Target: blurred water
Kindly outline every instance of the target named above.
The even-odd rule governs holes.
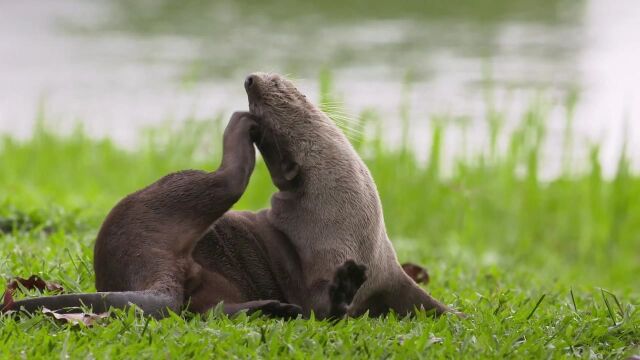
[[[606,172],[613,171],[625,136],[637,169],[640,164],[640,70],[640,3],[634,0],[548,0],[408,1],[403,5],[381,1],[355,1],[347,8],[336,0],[313,3],[284,0],[274,2],[185,0],[181,2],[164,0],[148,1],[0,0],[0,132],[28,137],[41,104],[50,120],[63,129],[80,120],[93,136],[107,135],[128,146],[135,141],[137,130],[160,121],[212,116],[247,107],[241,81],[247,73],[260,69],[291,74],[306,92],[317,97],[319,72],[329,68],[335,80],[334,87],[347,112],[355,114],[372,107],[382,116],[388,141],[397,143],[401,138],[401,108],[405,106],[412,128],[409,140],[420,153],[427,154],[431,116],[443,114],[470,122],[465,147],[472,152],[486,145],[488,138],[484,116],[489,102],[509,116],[511,125],[534,100],[542,98],[552,105],[544,165],[546,173],[555,174],[560,165],[558,153],[563,144],[566,113],[561,107],[575,94],[579,94],[574,123],[577,149],[588,143],[601,143]],[[462,134],[451,131],[445,139],[452,149],[461,149]]]

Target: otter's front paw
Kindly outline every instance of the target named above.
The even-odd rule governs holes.
[[[353,260],[349,260],[337,269],[333,282],[329,288],[329,294],[331,302],[331,317],[337,318],[342,317],[346,314],[349,306],[352,302],[357,292],[366,280],[366,266],[356,264]]]

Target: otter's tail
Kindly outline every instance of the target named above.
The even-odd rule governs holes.
[[[180,304],[177,304],[171,296],[166,295],[153,291],[131,291],[127,292],[104,292],[92,293],[70,294],[32,298],[18,301],[8,304],[0,304],[0,308],[2,312],[14,311],[31,313],[32,314],[41,309],[46,308],[50,310],[65,313],[75,313],[80,312],[83,307],[89,308],[95,313],[103,313],[112,308],[117,309],[125,309],[133,305],[139,307],[146,314],[157,318],[161,318],[167,316],[169,310],[176,312],[179,311]]]
[[[448,312],[459,314],[457,311],[443,304],[435,299],[421,288],[407,275],[403,273],[403,278],[397,285],[397,290],[387,297],[387,303],[390,309],[393,309],[398,315],[414,315],[416,310],[433,311],[438,316]]]

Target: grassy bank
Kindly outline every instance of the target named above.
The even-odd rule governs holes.
[[[433,295],[471,315],[467,320],[418,318],[409,320],[387,319],[351,319],[334,325],[314,320],[278,321],[241,316],[233,320],[213,315],[205,319],[173,318],[149,322],[131,312],[92,328],[61,325],[41,316],[17,321],[9,318],[0,318],[0,358],[53,356],[88,357],[247,357],[251,356],[308,358],[367,356],[375,358],[436,357],[617,357],[640,352],[640,292],[637,279],[640,272],[640,176],[630,171],[624,153],[614,178],[604,179],[595,146],[586,171],[543,181],[539,178],[541,144],[544,134],[544,117],[535,111],[525,114],[517,130],[506,136],[496,128],[492,135],[509,139],[506,151],[486,153],[447,164],[452,172],[442,177],[443,138],[449,128],[434,121],[428,162],[420,162],[412,149],[389,147],[373,129],[365,137],[353,135],[353,142],[369,166],[382,196],[386,223],[401,261],[413,261],[428,266],[432,279],[429,290]],[[19,141],[5,136],[0,142],[0,277],[36,275],[62,283],[70,291],[93,291],[92,243],[103,217],[120,198],[169,172],[187,168],[214,169],[219,164],[221,131],[227,119],[202,119],[171,130],[147,131],[136,150],[124,150],[110,141],[90,139],[80,130],[68,135],[57,135],[41,122],[30,139]],[[258,209],[266,206],[273,189],[264,164],[259,162],[247,192],[235,208]],[[364,115],[364,126],[376,129],[375,122]]]

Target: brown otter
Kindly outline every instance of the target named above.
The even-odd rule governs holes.
[[[380,202],[376,187],[368,169],[339,128],[321,111],[302,95],[291,82],[276,74],[257,73],[249,76],[244,83],[248,95],[250,112],[258,118],[262,132],[261,137],[256,143],[264,158],[275,184],[280,191],[273,195],[271,203],[272,207],[266,214],[269,224],[282,233],[291,243],[300,259],[306,295],[300,304],[305,312],[311,310],[322,316],[331,312],[331,281],[338,269],[348,258],[367,267],[367,279],[357,292],[348,310],[348,315],[357,316],[369,311],[370,315],[380,315],[391,309],[400,314],[409,314],[416,308],[423,308],[440,314],[450,310],[425,293],[403,270],[397,260],[395,252],[387,236]]]
[[[381,315],[391,310],[407,315],[417,308],[432,310],[439,314],[449,310],[418,287],[402,270],[386,234],[378,193],[368,170],[339,129],[288,81],[275,74],[253,74],[245,82],[251,113],[235,113],[224,133],[222,165],[216,172],[186,171],[171,174],[122,200],[106,218],[96,241],[94,259],[97,294],[74,294],[23,300],[13,304],[10,308],[31,311],[43,306],[53,310],[86,305],[100,312],[112,307],[122,308],[134,303],[150,315],[163,316],[167,310],[178,311],[184,308],[203,313],[223,300],[225,312],[231,314],[241,310],[260,311],[270,315],[288,317],[314,312],[320,318],[360,315],[368,311],[372,315]],[[278,191],[272,198],[272,208],[257,213],[228,211],[244,192],[255,162],[254,140],[262,153]]]
[[[0,304],[1,311],[20,310],[31,312],[41,307],[56,310],[78,311],[78,307],[87,306],[98,312],[104,312],[111,307],[122,308],[135,304],[148,314],[158,317],[166,316],[168,309],[177,312],[185,308],[194,312],[202,313],[222,302],[224,312],[231,314],[244,310],[251,312],[258,310],[267,315],[290,318],[301,313],[302,294],[301,267],[297,254],[286,238],[267,223],[266,212],[256,213],[228,211],[244,192],[255,163],[255,152],[253,141],[259,130],[254,116],[248,113],[237,112],[232,116],[224,134],[222,163],[217,171],[209,173],[191,170],[170,174],[147,187],[124,198],[111,211],[103,223],[95,243],[94,260],[97,294],[73,294],[26,299],[9,304]],[[363,268],[351,262],[345,262],[344,266],[335,273],[332,297],[335,301],[331,315],[341,316],[365,277]],[[355,272],[356,285],[350,274]]]

